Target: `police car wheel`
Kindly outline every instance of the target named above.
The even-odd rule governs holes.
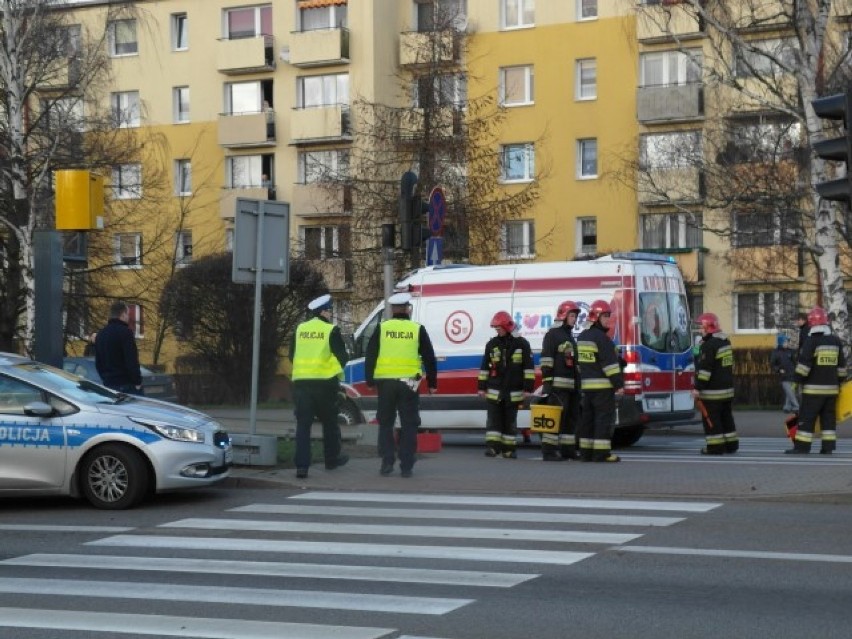
[[[340,426],[352,426],[360,422],[357,409],[348,402],[340,404],[338,411],[338,422]]]
[[[112,510],[126,509],[136,505],[145,495],[149,480],[149,471],[140,454],[127,446],[116,444],[107,444],[98,447],[88,453],[82,461],[80,469],[80,477],[82,492],[86,499],[96,508]]]

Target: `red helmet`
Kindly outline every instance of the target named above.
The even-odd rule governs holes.
[[[710,333],[714,333],[721,330],[718,317],[713,313],[704,313],[695,318],[695,323],[697,324],[706,331]]]
[[[596,323],[602,314],[611,314],[612,311],[609,303],[603,300],[595,300],[590,306],[587,317],[588,321],[592,323]]]
[[[822,308],[817,306],[812,308],[808,314],[808,324],[813,327],[814,326],[829,325],[829,320],[826,311]]]
[[[514,330],[515,324],[508,312],[504,311],[498,311],[493,317],[490,323],[490,326],[496,328],[498,327],[510,332]]]
[[[567,318],[568,314],[573,312],[579,314],[580,308],[578,304],[572,301],[568,300],[561,303],[558,307],[555,319],[558,321],[563,321]]]

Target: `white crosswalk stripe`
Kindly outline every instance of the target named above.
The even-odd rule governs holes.
[[[285,499],[283,503],[256,503],[230,509],[218,517],[186,518],[158,525],[156,534],[117,526],[88,530],[110,534],[59,554],[38,553],[0,560],[0,591],[8,606],[0,608],[0,628],[18,628],[148,636],[212,639],[256,639],[274,637],[297,639],[439,639],[405,634],[397,615],[391,625],[382,623],[382,614],[438,617],[476,603],[492,589],[508,589],[537,578],[543,571],[573,564],[640,538],[647,530],[681,523],[686,515],[704,513],[719,507],[720,503],[448,495],[306,492]],[[333,611],[368,613],[377,627],[342,624],[290,623],[291,615],[305,609],[323,609],[321,620],[333,620]],[[131,614],[111,609],[110,601],[146,600],[153,614]],[[15,607],[24,601],[57,601],[76,597],[74,606],[57,604],[55,610]],[[248,619],[207,617],[211,608],[236,605]],[[156,602],[181,603],[188,615],[156,614]],[[452,586],[451,597],[436,596],[429,586]],[[344,587],[348,581],[371,585],[369,591]],[[483,561],[507,570],[476,570]],[[252,620],[253,611],[262,607],[264,621]],[[247,587],[236,580],[247,576],[257,580]],[[310,580],[321,580],[329,586],[319,588]],[[50,573],[24,572],[48,568]],[[496,523],[486,527],[476,522]]]

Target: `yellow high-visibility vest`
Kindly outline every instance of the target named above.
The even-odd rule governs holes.
[[[297,326],[295,351],[292,372],[292,380],[321,379],[328,379],[342,375],[343,370],[338,359],[333,354],[330,347],[330,334],[335,326],[316,317]]]
[[[420,325],[410,320],[404,319],[390,319],[381,323],[379,327],[379,350],[374,373],[374,379],[390,379],[415,378],[421,371],[421,363],[419,353],[419,337]]]

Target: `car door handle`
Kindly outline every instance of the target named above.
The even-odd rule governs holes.
[[[69,429],[71,428],[67,429],[67,434],[75,436],[80,435],[81,431],[80,431],[77,429]]]

